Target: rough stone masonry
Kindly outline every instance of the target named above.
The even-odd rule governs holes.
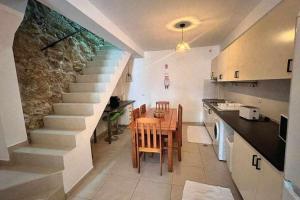
[[[102,47],[103,43],[103,39],[84,29],[77,24],[71,21],[63,16],[40,3],[33,0],[29,0],[24,19],[15,35],[13,48],[20,91],[25,122],[27,130],[43,127],[42,117],[52,113],[52,107],[53,103],[57,103],[62,101],[62,93],[68,91],[68,83],[74,82],[76,74],[80,73],[82,69],[86,66],[86,63],[92,59]],[[70,37],[43,51],[40,50],[49,44],[75,32],[78,28],[83,30]]]

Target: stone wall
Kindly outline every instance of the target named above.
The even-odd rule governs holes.
[[[69,20],[63,16],[40,3],[30,0],[28,4],[24,19],[15,35],[13,48],[19,85],[21,96],[26,128],[31,129],[38,128],[43,126],[42,117],[52,113],[52,103],[62,102],[62,93],[68,91],[68,83],[75,81],[75,75],[79,73],[85,67],[87,62],[91,60],[103,46],[103,39],[84,29],[77,24]],[[75,31],[81,29],[82,31],[74,35],[43,51],[41,49],[49,44],[75,32]]]

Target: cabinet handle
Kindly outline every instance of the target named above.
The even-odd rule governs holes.
[[[239,78],[239,71],[235,71],[234,74],[234,78]]]
[[[288,59],[287,68],[287,72],[292,72],[293,64],[293,59]]]
[[[223,76],[221,73],[219,76],[220,81],[221,79],[222,81]]]
[[[257,162],[256,157],[257,159],[257,155],[253,155],[252,158],[252,166],[256,166]],[[255,162],[256,160],[256,164]]]
[[[257,170],[261,170],[260,166],[260,162],[258,161],[261,161],[261,158],[257,158],[256,161],[256,165],[255,165]]]

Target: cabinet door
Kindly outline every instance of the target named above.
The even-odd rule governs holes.
[[[273,200],[281,200],[283,183],[283,174],[276,169],[267,161],[263,159],[260,162],[260,167],[257,186],[256,193],[256,200],[264,200],[268,199]]]
[[[218,75],[218,57],[216,57],[212,60],[211,67],[211,79],[216,79]]]
[[[230,60],[229,53],[228,49],[224,49],[226,50],[223,50],[219,56],[218,61],[218,81],[228,81],[228,72],[227,74],[228,61]]]
[[[256,186],[258,179],[258,174],[256,170],[252,165],[252,158],[255,153],[248,143],[246,143],[236,132],[234,135],[233,153],[232,166],[232,175],[233,179],[239,190],[244,200],[255,200]]]
[[[273,79],[283,79],[291,77],[291,73],[287,73],[287,67],[288,59],[293,58],[294,40],[296,17],[300,8],[300,1],[294,0],[286,0],[281,2],[270,12],[249,29],[247,32],[235,41],[235,45],[238,45],[241,53],[240,56],[242,58],[240,64],[240,80],[250,80]]]

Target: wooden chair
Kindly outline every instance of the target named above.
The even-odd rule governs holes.
[[[138,173],[140,173],[140,153],[159,153],[160,155],[160,175],[162,175],[162,171],[163,151],[162,139],[161,130],[161,124],[159,119],[153,118],[138,118],[136,121],[135,127],[135,131],[137,144],[137,157]]]
[[[140,117],[140,110],[141,109],[137,108],[133,110],[132,113],[132,121],[136,121],[136,119]]]
[[[156,109],[160,110],[164,110],[168,111],[169,109],[169,102],[167,101],[157,101],[156,104]]]
[[[145,114],[146,112],[146,104],[144,104],[140,106],[140,112],[141,114]]]

